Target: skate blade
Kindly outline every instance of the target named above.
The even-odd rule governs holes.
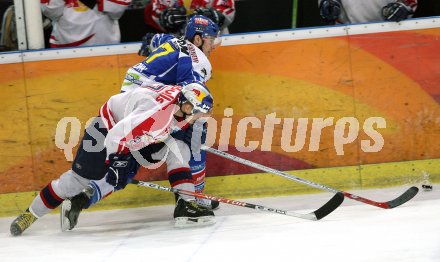
[[[60,221],[61,231],[64,232],[68,230],[70,230],[70,221],[66,216],[66,212],[70,211],[71,207],[71,201],[67,199],[68,200],[63,201],[61,208],[60,215]]]
[[[216,223],[215,217],[211,216],[204,216],[202,217],[195,218],[187,217],[181,217],[175,218],[175,227],[180,228],[196,227],[207,226],[212,225]]]

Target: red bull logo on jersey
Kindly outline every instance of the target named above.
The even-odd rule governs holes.
[[[208,20],[205,19],[200,17],[198,17],[194,19],[195,24],[199,24],[201,25],[208,26],[209,23]]]
[[[182,89],[182,87],[180,86],[169,86],[169,88],[166,88],[157,98],[156,96],[156,101],[159,103],[163,103],[166,101],[171,101],[176,100],[179,93]]]

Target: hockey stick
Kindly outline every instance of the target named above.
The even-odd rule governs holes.
[[[300,218],[314,221],[319,220],[326,216],[335,210],[343,201],[344,197],[342,193],[338,193],[332,197],[329,201],[318,209],[313,212],[306,214],[297,213],[292,211],[287,211],[263,206],[240,201],[236,200],[226,199],[228,198],[217,197],[201,193],[194,192],[172,188],[148,182],[135,180],[133,178],[130,183],[136,185],[155,189],[175,193],[182,194],[190,196],[212,200],[232,205],[254,209],[279,214]]]
[[[244,159],[210,147],[203,146],[202,149],[214,154],[248,166],[270,173],[301,183],[320,189],[334,193],[342,193],[345,197],[371,205],[386,209],[394,208],[401,205],[405,203],[411,199],[417,194],[419,189],[414,186],[408,189],[402,194],[396,198],[392,200],[384,202],[379,202],[361,197],[344,191],[339,190],[323,185],[297,177],[293,175],[277,170],[273,169],[251,161]]]

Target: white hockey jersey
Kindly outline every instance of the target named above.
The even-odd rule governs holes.
[[[148,87],[134,89],[130,92],[125,92],[113,96],[100,108],[100,116],[104,124],[109,131],[105,140],[105,144],[107,151],[107,156],[113,153],[128,153],[128,151],[136,151],[150,144],[161,142],[165,140],[174,129],[178,129],[187,128],[186,121],[177,122],[174,117],[174,113],[178,110],[177,99],[182,88],[181,86],[167,85],[153,85]]]
[[[86,45],[107,44],[120,43],[120,32],[118,20],[123,14],[132,0],[96,0],[96,5],[91,9],[78,0],[40,0],[42,12],[46,16],[52,20],[53,28],[50,39],[50,44],[52,48],[63,47],[72,47]]]
[[[384,21],[382,14],[382,8],[390,3],[396,2],[396,0],[341,0],[342,6],[341,14],[338,18],[337,23],[344,24],[363,23],[368,22],[377,22]],[[409,6],[415,11],[417,7],[417,0],[402,0],[405,4]],[[319,4],[322,0],[318,0]]]

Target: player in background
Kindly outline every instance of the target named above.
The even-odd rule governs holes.
[[[398,22],[412,17],[417,7],[417,0],[369,0],[365,1],[353,0],[318,0],[319,8],[321,17],[329,24],[347,24],[371,22],[390,21]]]
[[[40,0],[42,13],[52,21],[53,27],[49,42],[52,48],[81,46],[86,45],[109,44],[120,43],[121,36],[118,21],[131,2],[131,0],[120,0],[116,1],[112,0]]]
[[[228,26],[233,22],[235,15],[235,0],[156,0],[152,0],[145,10],[145,22],[149,25],[155,28],[161,32],[170,33],[180,35],[183,31],[184,26],[187,20],[187,15],[202,15],[209,18],[219,26],[222,34],[229,34]]]
[[[166,34],[157,34],[151,39],[145,40],[140,51],[141,55],[146,55],[146,59],[128,69],[120,92],[130,92],[141,87],[148,87],[155,84],[175,84],[184,86],[194,82],[204,83],[210,79],[212,68],[208,58],[211,52],[220,43],[217,38],[219,31],[218,26],[209,19],[203,16],[196,15],[189,19],[184,37],[179,38]],[[206,123],[200,120],[185,130],[174,132],[172,136],[186,143],[190,148],[192,152],[189,164],[196,192],[203,192],[205,183],[206,157],[206,152],[200,149],[206,137]],[[62,230],[73,229],[77,222],[81,210],[99,201],[112,192],[109,188],[101,189],[99,184],[91,183],[83,192],[76,196],[68,199],[63,203],[61,211],[62,223],[69,226],[62,226]],[[169,170],[168,175],[171,186],[176,187],[181,183],[185,183],[186,178],[182,177],[177,170]],[[197,203],[213,210],[219,206],[219,202],[203,199],[197,199]]]
[[[175,130],[185,129],[199,118],[209,116],[213,104],[213,100],[209,92],[203,84],[193,83],[183,87],[174,85],[167,85],[157,84],[112,96],[100,109],[100,114],[86,130],[71,169],[61,175],[59,179],[51,181],[34,199],[29,208],[12,222],[10,231],[13,236],[21,235],[25,230],[39,218],[48,213],[61,204],[64,199],[77,195],[92,181],[100,184],[102,189],[109,188],[117,190],[122,189],[126,186],[130,177],[136,173],[139,164],[150,165],[162,161],[166,162],[168,171],[179,170],[179,178],[183,181],[174,187],[195,192],[191,174],[188,163],[191,154],[188,145],[180,140],[174,138],[169,134]],[[213,212],[196,204],[193,196],[179,196],[174,213],[177,227],[192,223],[211,224],[215,222]]]

